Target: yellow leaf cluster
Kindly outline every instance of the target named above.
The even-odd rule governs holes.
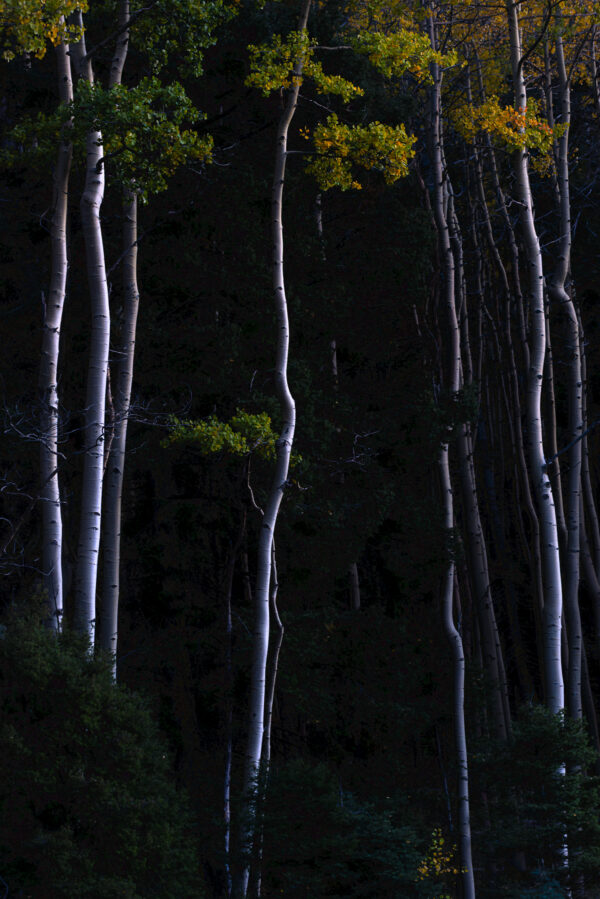
[[[314,59],[314,44],[310,41],[307,30],[292,32],[284,39],[279,35],[274,35],[270,43],[257,46],[249,45],[251,72],[246,81],[247,85],[257,87],[266,96],[274,90],[287,89],[294,83],[301,83],[305,77],[312,79],[319,93],[340,96],[344,102],[364,93],[362,89],[339,75],[329,75],[324,72],[321,63]],[[300,59],[303,64],[301,77],[295,76],[294,71]]]
[[[463,872],[456,858],[457,852],[457,846],[446,847],[441,828],[437,828],[433,831],[431,844],[425,856],[418,866],[417,882],[429,879],[435,880],[450,876],[454,877]],[[446,893],[436,899],[446,899]]]
[[[86,0],[0,0],[0,51],[7,62],[20,53],[28,53],[40,59],[45,55],[48,42],[55,46],[61,43],[67,43],[79,39],[80,35],[78,28],[67,23],[67,17],[78,8],[85,12],[89,6]]]
[[[453,122],[457,130],[468,142],[473,143],[478,134],[486,132],[499,144],[509,151],[529,150],[534,152],[533,165],[540,173],[545,174],[553,167],[553,143],[565,133],[566,126],[562,125],[551,126],[539,114],[539,104],[533,99],[529,100],[525,109],[501,105],[497,97],[492,96],[479,106],[475,106],[468,104],[460,108],[454,113]]]
[[[430,40],[425,34],[409,29],[401,28],[389,34],[381,32],[359,32],[352,42],[357,50],[368,57],[372,65],[388,78],[400,77],[409,71],[419,82],[432,83],[430,67],[433,63],[446,67],[456,65],[459,57],[455,51],[444,54],[432,48]]]
[[[374,121],[365,126],[349,126],[339,121],[337,115],[333,114],[315,128],[313,139],[316,155],[306,169],[314,176],[323,191],[337,186],[343,190],[361,189],[362,185],[354,178],[353,169],[357,166],[369,170],[379,170],[383,175],[386,183],[391,184],[408,173],[408,163],[415,154],[413,147],[417,137],[407,134],[404,125],[390,126]],[[308,138],[308,132],[304,131],[303,136]]]

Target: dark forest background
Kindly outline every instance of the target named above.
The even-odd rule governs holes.
[[[65,635],[63,661],[37,622],[41,588],[36,419],[42,301],[49,279],[50,166],[14,165],[0,174],[0,283],[2,464],[0,589],[6,614],[0,649],[4,709],[3,752],[15,765],[2,778],[23,777],[22,795],[48,788],[60,807],[60,758],[84,731],[93,759],[109,756],[130,726],[149,754],[106,765],[106,790],[118,797],[129,783],[141,818],[122,830],[106,796],[76,815],[82,833],[95,834],[83,856],[78,829],[44,811],[45,843],[34,843],[40,815],[24,835],[10,819],[0,826],[6,896],[225,896],[223,790],[228,734],[231,726],[234,797],[240,793],[253,618],[247,585],[253,583],[260,516],[249,500],[248,476],[257,506],[264,503],[271,475],[267,459],[204,452],[191,441],[167,445],[170,417],[229,420],[237,410],[270,414],[276,433],[280,424],[273,384],[275,334],[270,271],[270,190],[280,99],[245,86],[248,44],[289,27],[294,9],[245,7],[206,52],[203,76],[185,83],[215,141],[214,163],[180,168],[165,191],[140,208],[139,275],[141,299],[123,508],[118,690],[112,687],[108,665],[86,658],[76,637]],[[432,172],[423,140],[408,176],[391,187],[371,171],[358,191],[320,193],[299,155],[290,155],[284,196],[285,260],[291,328],[289,379],[298,407],[296,454],[276,534],[280,613],[285,628],[272,722],[272,767],[264,817],[264,897],[437,897],[458,895],[451,657],[440,620],[440,585],[451,550],[461,582],[467,584],[465,549],[444,532],[437,469],[441,432],[448,419],[471,421],[496,473],[503,453],[466,391],[458,409],[445,410],[436,390],[439,355],[434,310],[440,275],[436,236],[426,197]],[[480,502],[489,542],[492,589],[503,647],[515,733],[508,744],[495,742],[486,709],[487,685],[466,588],[460,620],[467,661],[466,711],[470,754],[473,845],[480,897],[567,896],[559,859],[565,808],[577,816],[580,859],[590,897],[599,874],[598,792],[593,728],[546,714],[537,670],[530,572],[522,558],[494,542],[495,489],[482,468]],[[60,372],[67,616],[79,509],[89,322],[84,251],[78,207],[83,167],[73,166],[69,231],[71,254]],[[587,337],[588,420],[600,415],[597,241],[600,199],[595,167],[598,122],[588,116],[575,135],[583,162],[576,173],[577,232],[572,267]],[[5,134],[24,113],[50,112],[56,104],[52,55],[33,64],[21,58],[0,67],[1,125]],[[409,85],[393,89],[364,62],[344,57],[340,68],[369,89],[354,107],[354,117],[401,121],[422,137],[423,98]],[[113,320],[120,316],[120,192],[109,184],[102,214]],[[591,604],[583,581],[581,591],[591,685],[597,694],[600,673]],[[120,864],[133,878],[103,868],[120,843],[131,846],[140,826],[155,849],[144,862],[144,839]],[[290,146],[301,149],[298,127],[313,127],[319,111],[308,88],[301,95]],[[558,435],[567,431],[560,341],[554,346]],[[525,690],[509,616],[517,616],[531,682]],[[26,715],[29,744],[11,748],[11,722]],[[232,564],[232,668],[228,669],[227,574]],[[86,27],[100,39],[107,32],[102,5],[95,6]],[[109,709],[115,691],[128,706],[86,721],[85,706]],[[458,197],[469,192],[468,165],[455,164],[454,188]],[[467,147],[450,131],[445,153],[460,164]],[[171,872],[165,847],[178,827],[178,874]],[[143,817],[143,795],[163,802],[149,824]],[[538,205],[552,207],[551,183],[539,180]],[[596,490],[598,434],[593,429],[588,440]],[[54,757],[43,755],[49,731],[61,730]],[[475,253],[465,246],[466,282],[474,279]],[[486,390],[496,391],[494,358],[486,364]],[[132,43],[128,65],[132,76],[144,66]],[[94,61],[100,74],[110,59],[110,47]],[[99,697],[91,700],[89,678],[99,678]],[[35,695],[45,727],[35,729]],[[63,833],[59,849],[48,835]],[[567,757],[567,776],[555,777]],[[138,766],[156,772],[145,781]],[[585,103],[583,87],[573,103]]]

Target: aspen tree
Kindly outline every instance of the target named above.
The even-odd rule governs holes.
[[[128,0],[120,0],[115,47],[109,72],[107,92],[98,87],[83,98],[81,113],[87,119],[107,122],[103,139],[107,156],[113,156],[113,178],[123,193],[122,257],[123,313],[119,336],[114,349],[114,421],[105,461],[104,505],[102,514],[103,574],[97,638],[99,647],[116,655],[120,574],[121,507],[128,421],[130,410],[139,299],[137,276],[138,230],[138,201],[167,188],[168,179],[179,166],[190,160],[209,160],[212,139],[182,128],[183,120],[197,121],[200,117],[178,81],[164,87],[156,78],[144,79],[128,90],[121,84],[134,20]],[[199,75],[203,49],[214,40],[212,35],[219,18],[215,11],[216,4],[207,3],[201,14],[175,1],[169,9],[169,21],[135,18],[135,29],[145,27],[146,48],[149,53],[158,53],[160,59],[153,59],[153,68],[160,68],[166,45],[172,50],[171,29],[178,31],[183,17],[186,27],[186,38],[178,52]],[[159,35],[164,40],[159,52],[153,45]]]
[[[80,525],[75,582],[74,626],[79,630],[88,633],[93,644],[96,619],[96,592],[99,556],[104,465],[104,430],[108,361],[110,337],[110,313],[104,249],[100,212],[104,197],[105,181],[104,151],[102,145],[102,134],[97,130],[90,130],[86,139],[86,164],[85,185],[80,204],[91,307],[91,321],[89,363],[86,397],[84,438],[85,446]],[[91,59],[87,54],[82,15],[78,12],[75,19],[82,30],[81,40],[72,48],[78,75],[92,86],[94,81]]]
[[[527,149],[525,145],[514,151],[513,162],[521,205],[520,215],[528,273],[531,328],[530,366],[528,374],[526,408],[530,470],[540,518],[543,576],[544,582],[544,657],[547,705],[551,711],[558,712],[564,708],[564,687],[561,657],[562,586],[556,514],[552,486],[548,477],[542,430],[541,398],[546,345],[544,290],[544,275],[539,238],[535,224],[532,195],[529,177]],[[523,54],[517,6],[508,0],[505,5],[507,16],[515,107],[523,111],[527,110],[528,97],[523,70]]]
[[[116,652],[117,648],[120,572],[121,508],[128,419],[131,395],[139,297],[137,277],[137,194],[132,190],[124,187],[122,208],[123,216],[122,238],[123,254],[123,322],[121,338],[112,368],[116,371],[116,386],[114,408],[114,432],[106,464],[102,540],[103,546],[102,589],[97,640],[99,647],[114,654],[113,668],[115,679],[117,672]],[[120,31],[110,69],[109,88],[121,83],[129,42],[130,0],[120,0],[118,26]]]
[[[251,848],[256,835],[255,805],[257,780],[260,775],[263,758],[267,661],[269,644],[273,540],[278,513],[287,480],[296,422],[295,403],[288,384],[287,373],[289,345],[289,325],[284,273],[284,242],[282,213],[287,153],[288,132],[296,110],[306,51],[303,47],[295,58],[283,112],[278,124],[271,204],[272,232],[272,272],[278,333],[275,369],[277,390],[282,411],[282,429],[277,444],[277,456],[273,480],[261,524],[255,592],[255,617],[249,703],[249,724],[245,757],[243,789],[247,799],[245,812],[247,820],[242,823],[241,843],[246,852]],[[235,892],[237,899],[244,899],[247,893],[250,874],[249,858],[241,866],[236,879]],[[305,34],[311,4],[311,0],[303,0],[298,29],[299,34]]]
[[[559,100],[560,118],[564,131],[557,141],[557,179],[560,234],[556,268],[548,280],[548,289],[550,296],[564,313],[566,324],[568,359],[568,391],[569,429],[568,472],[566,478],[566,517],[567,539],[565,564],[564,595],[569,647],[568,658],[567,706],[571,716],[577,719],[582,717],[581,681],[583,638],[578,596],[580,576],[580,524],[583,416],[583,386],[580,343],[580,325],[573,301],[566,286],[570,268],[571,242],[571,213],[568,151],[569,143],[569,128],[571,120],[570,80],[565,59],[562,31],[563,23],[559,6],[555,50],[559,84]]]
[[[40,472],[42,485],[42,515],[43,567],[50,615],[49,620],[53,629],[60,630],[63,611],[63,582],[62,555],[63,535],[58,451],[59,417],[58,372],[61,326],[66,290],[68,265],[67,224],[68,193],[72,156],[72,145],[66,133],[60,141],[54,172],[54,195],[51,228],[52,253],[50,286],[44,316],[39,385],[41,412]],[[67,105],[73,100],[73,87],[68,43],[60,43],[56,48],[59,97],[61,103]]]
[[[51,270],[48,296],[44,303],[41,356],[38,384],[40,407],[40,467],[42,527],[42,563],[49,610],[48,623],[53,630],[60,630],[63,611],[63,583],[62,560],[63,531],[59,474],[59,411],[58,372],[61,328],[66,290],[68,259],[66,231],[69,181],[72,157],[72,147],[67,127],[60,136],[53,174],[53,194],[51,224]],[[0,4],[0,21],[2,25],[0,48],[3,58],[8,61],[23,53],[43,59],[49,42],[55,47],[59,103],[65,107],[72,101],[73,95],[69,43],[80,36],[79,25],[68,23],[67,18],[79,6],[85,10],[88,5],[70,0],[61,0],[49,9],[35,0],[3,0]]]
[[[442,69],[438,62],[431,62],[432,83],[430,94],[430,119],[429,132],[434,184],[432,203],[444,273],[442,308],[446,318],[445,339],[445,389],[450,397],[456,397],[460,387],[461,355],[460,330],[456,314],[455,295],[455,266],[446,212],[447,206],[442,144],[441,97]],[[469,788],[469,772],[464,707],[465,658],[461,634],[455,624],[453,611],[454,601],[455,564],[452,557],[448,564],[442,587],[442,616],[444,628],[451,647],[453,662],[455,743],[458,768],[458,817],[462,888],[465,899],[475,899],[475,888],[471,844]],[[449,444],[446,440],[441,446],[439,461],[444,523],[448,536],[454,531],[454,506],[449,464]],[[432,10],[429,10],[429,32],[432,46],[435,50],[437,39]]]

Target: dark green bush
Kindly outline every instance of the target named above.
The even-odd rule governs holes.
[[[296,759],[272,772],[265,806],[264,835],[263,896],[268,899],[284,895],[287,899],[313,897],[359,897],[375,899],[406,899],[439,895],[439,883],[417,884],[417,870],[428,840],[420,838],[411,826],[403,823],[396,802],[364,803],[346,792],[341,793],[334,773],[327,766]]]
[[[540,704],[522,707],[514,723],[512,738],[508,743],[495,744],[489,743],[478,751],[475,746],[472,757],[472,796],[485,795],[487,799],[487,821],[475,822],[474,842],[489,872],[479,892],[486,898],[556,896],[566,895],[570,884],[583,876],[587,891],[598,887],[600,878],[600,794],[598,778],[589,774],[595,759],[583,722],[570,719],[563,714],[553,714]],[[520,853],[521,871],[515,863]]]
[[[45,629],[38,615],[12,611],[0,629],[0,874],[12,895],[48,899],[71,899],[75,897],[137,899],[159,896],[163,899],[201,896],[197,874],[197,847],[189,813],[171,781],[167,753],[143,699],[113,684],[109,658],[92,658],[86,638],[67,632],[57,638]]]

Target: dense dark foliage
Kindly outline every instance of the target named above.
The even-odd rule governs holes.
[[[9,895],[57,899],[78,896],[94,899],[110,896],[136,899],[153,895],[176,898],[202,896],[198,868],[198,832],[186,802],[171,781],[168,751],[154,724],[146,702],[113,682],[109,658],[91,657],[87,641],[67,631],[57,639],[43,626],[38,612],[13,611],[4,617],[0,632],[0,753],[3,759],[0,776],[0,873]]]

